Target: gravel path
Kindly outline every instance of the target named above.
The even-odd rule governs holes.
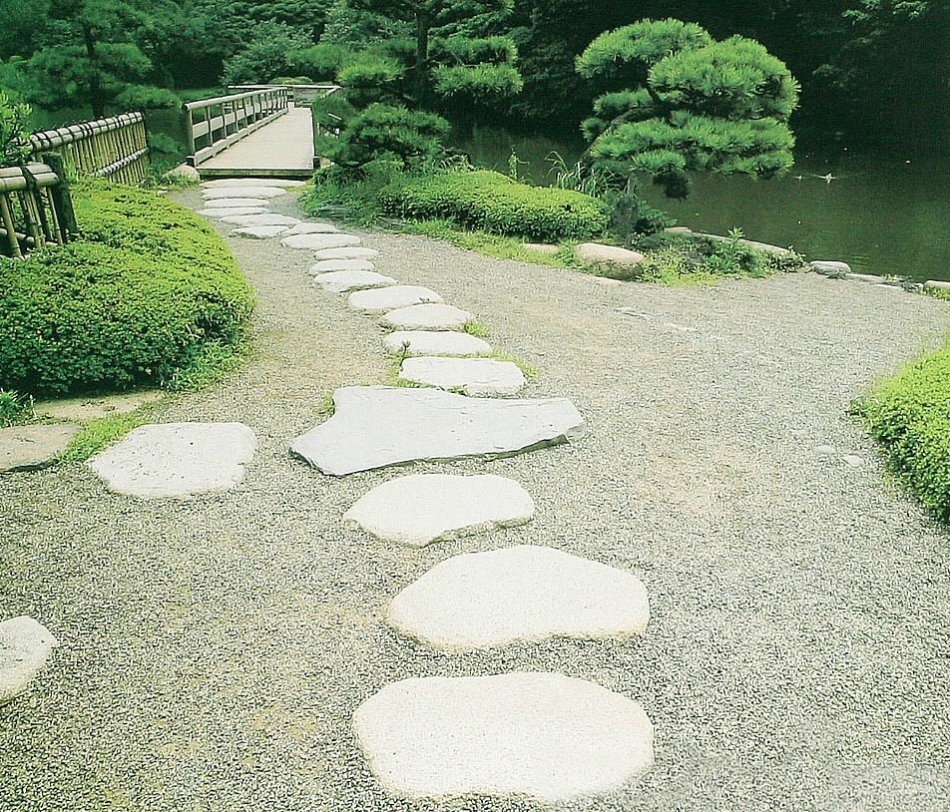
[[[310,253],[279,248],[278,241],[230,240],[258,296],[256,357],[218,387],[166,402],[159,420],[243,421],[257,432],[260,446],[243,482],[230,492],[180,501],[141,502],[110,493],[91,471],[76,465],[0,479],[0,618],[28,613],[62,641],[28,697],[0,709],[0,808],[5,812],[296,810],[435,812],[449,805],[395,801],[377,788],[351,735],[350,714],[382,685],[408,677],[548,670],[588,679],[643,703],[656,728],[656,766],[636,788],[569,806],[570,810],[934,810],[948,802],[947,535],[883,477],[873,445],[844,413],[849,400],[909,357],[939,344],[950,322],[946,303],[807,274],[680,289],[612,282],[567,271],[486,258],[421,238],[371,232],[363,244],[381,251],[376,270],[408,284],[427,285],[492,326],[491,343],[541,371],[524,396],[569,396],[588,421],[589,434],[579,442],[504,460],[415,465],[412,472],[493,473],[517,479],[537,501],[533,523],[418,549],[399,548],[342,526],[341,516],[363,493],[393,476],[384,470],[331,480],[288,455],[290,441],[319,422],[320,400],[340,385],[384,382],[389,368],[373,318],[349,312],[342,296],[322,292],[306,277]],[[398,636],[382,622],[388,599],[451,554],[524,544],[546,545],[634,572],[647,586],[653,618],[644,636],[631,642],[553,641],[461,656],[437,653]],[[483,811],[540,809],[535,803],[473,800],[450,808]],[[196,191],[178,197],[197,209]],[[271,208],[292,212],[292,199]]]

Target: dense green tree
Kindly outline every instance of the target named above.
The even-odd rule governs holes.
[[[672,197],[685,197],[688,192],[688,171],[743,173],[767,178],[787,170],[792,164],[794,139],[787,122],[798,100],[797,84],[784,64],[757,42],[736,35],[717,43],[703,27],[673,19],[657,21],[646,20],[600,34],[577,59],[577,69],[582,77],[609,81],[614,89],[596,98],[593,116],[581,125],[591,144],[586,159],[594,169],[624,181],[639,172],[648,174]]]
[[[306,34],[283,23],[272,21],[265,21],[254,26],[252,34],[245,48],[226,61],[221,81],[224,85],[258,83],[268,83],[279,77],[289,75],[288,54],[305,48],[311,44]]]

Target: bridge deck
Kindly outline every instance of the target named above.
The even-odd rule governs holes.
[[[274,176],[279,177],[310,177],[314,167],[313,128],[310,108],[296,108],[291,106],[288,112],[197,166],[199,173],[204,177]]]

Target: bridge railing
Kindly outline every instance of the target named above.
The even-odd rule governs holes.
[[[256,90],[284,88],[290,95],[295,107],[306,107],[311,105],[314,99],[334,94],[342,89],[339,85],[331,84],[270,84],[268,85],[236,85],[227,87],[229,92],[243,92]]]
[[[197,166],[268,123],[285,114],[289,110],[290,94],[282,86],[244,92],[187,103],[183,106],[186,116],[186,131],[189,149],[189,164]]]
[[[12,257],[21,258],[31,250],[42,248],[49,244],[65,244],[77,228],[68,190],[63,180],[64,172],[62,158],[55,153],[50,156],[55,169],[47,163],[31,162],[24,166],[0,168],[0,251]]]

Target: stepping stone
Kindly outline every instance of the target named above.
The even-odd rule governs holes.
[[[653,765],[653,726],[640,704],[591,682],[554,673],[518,672],[491,676],[411,678],[386,686],[359,706],[352,719],[356,736],[374,774],[386,791],[406,798],[444,800],[472,795],[527,797],[546,802],[566,801],[617,790],[642,777]]]
[[[521,370],[514,362],[476,358],[416,357],[404,359],[399,374],[400,379],[448,390],[460,390],[467,396],[515,395],[527,383]]]
[[[58,420],[83,422],[104,417],[127,413],[135,410],[146,404],[162,399],[163,393],[159,391],[140,391],[127,394],[72,398],[34,403],[34,411],[39,415],[43,415]]]
[[[497,458],[564,442],[579,436],[584,421],[571,402],[565,399],[513,400],[475,399],[438,390],[379,386],[363,387],[339,388],[334,394],[335,413],[330,419],[298,438],[290,449],[325,474],[337,476],[419,460],[456,459],[473,456]]]
[[[630,573],[546,547],[524,545],[506,549],[456,556],[440,563],[392,600],[386,617],[389,624],[401,632],[442,650],[464,650],[485,649],[515,642],[538,642],[555,637],[591,639],[642,635],[649,621],[648,593],[640,580]]]
[[[809,262],[809,267],[815,272],[832,278],[841,279],[852,272],[850,267],[846,262],[817,260]]]
[[[236,208],[225,207],[204,208],[196,213],[202,216],[209,218],[221,218],[242,216],[261,215],[266,214],[268,209],[260,207]]]
[[[248,198],[269,199],[281,196],[287,193],[284,189],[274,187],[258,186],[243,186],[239,187],[230,187],[206,189],[202,193],[205,200],[209,200],[233,198]]]
[[[407,285],[397,285],[380,289],[360,291],[351,294],[348,299],[348,304],[351,309],[374,313],[380,313],[390,310],[423,303],[442,303],[442,297],[436,292],[424,287]]]
[[[460,476],[434,474],[404,476],[384,483],[365,495],[347,511],[343,518],[381,539],[418,547],[450,537],[469,534],[494,527],[519,525],[530,521],[534,514],[534,501],[521,485],[513,480],[493,475]]]
[[[341,247],[319,250],[314,255],[317,260],[342,259],[364,259],[371,260],[379,257],[379,252],[373,249],[362,247]]]
[[[397,280],[371,271],[354,270],[326,273],[315,276],[314,282],[326,291],[337,293],[341,293],[355,290],[393,285],[397,284]]]
[[[461,330],[472,317],[471,313],[450,305],[440,304],[420,304],[394,310],[386,314],[381,320],[381,325],[408,330]]]
[[[524,243],[524,248],[528,250],[543,254],[550,255],[556,254],[560,249],[558,245],[543,243]]]
[[[253,456],[256,446],[256,439],[251,429],[240,423],[195,423],[148,424],[133,430],[124,440],[88,461],[87,465],[106,481],[110,491],[143,498],[183,497],[203,492],[227,490],[241,481],[245,472],[244,466]]]
[[[318,250],[333,248],[340,248],[359,245],[362,241],[358,236],[342,234],[301,234],[285,237],[281,244],[286,247],[295,249]]]
[[[221,198],[217,199],[206,200],[204,204],[205,210],[214,209],[242,209],[251,208],[264,209],[266,212],[267,201],[257,198]]]
[[[245,187],[251,186],[258,187],[297,188],[307,185],[305,181],[273,178],[227,178],[207,181],[201,184],[203,188],[214,189],[214,188]]]
[[[595,264],[604,263],[620,265],[636,265],[644,260],[644,255],[634,251],[618,247],[596,243],[583,243],[576,246],[575,253],[580,262]]]
[[[34,470],[45,466],[53,461],[64,452],[72,439],[81,429],[77,424],[47,424],[18,426],[0,429],[0,473],[17,471]]]
[[[383,338],[384,346],[388,352],[395,355],[402,354],[409,356],[468,356],[491,355],[492,347],[484,340],[470,334],[448,331],[394,331]]]
[[[262,212],[264,213],[249,215],[229,215],[223,218],[223,222],[243,227],[274,226],[283,226],[287,229],[301,222],[299,219],[284,215]]]
[[[287,230],[287,226],[256,226],[236,229],[231,231],[231,235],[245,238],[260,239],[272,238],[284,234]]]
[[[301,222],[292,229],[288,234],[295,235],[321,233],[339,233],[339,229],[334,225],[327,223]]]
[[[338,259],[334,260],[322,260],[314,264],[309,270],[309,274],[316,274],[343,271],[371,271],[375,270],[375,266],[371,261],[363,259]]]
[[[30,683],[45,664],[51,649],[59,644],[55,637],[41,624],[30,617],[20,616],[0,623],[0,706],[26,691]]]

